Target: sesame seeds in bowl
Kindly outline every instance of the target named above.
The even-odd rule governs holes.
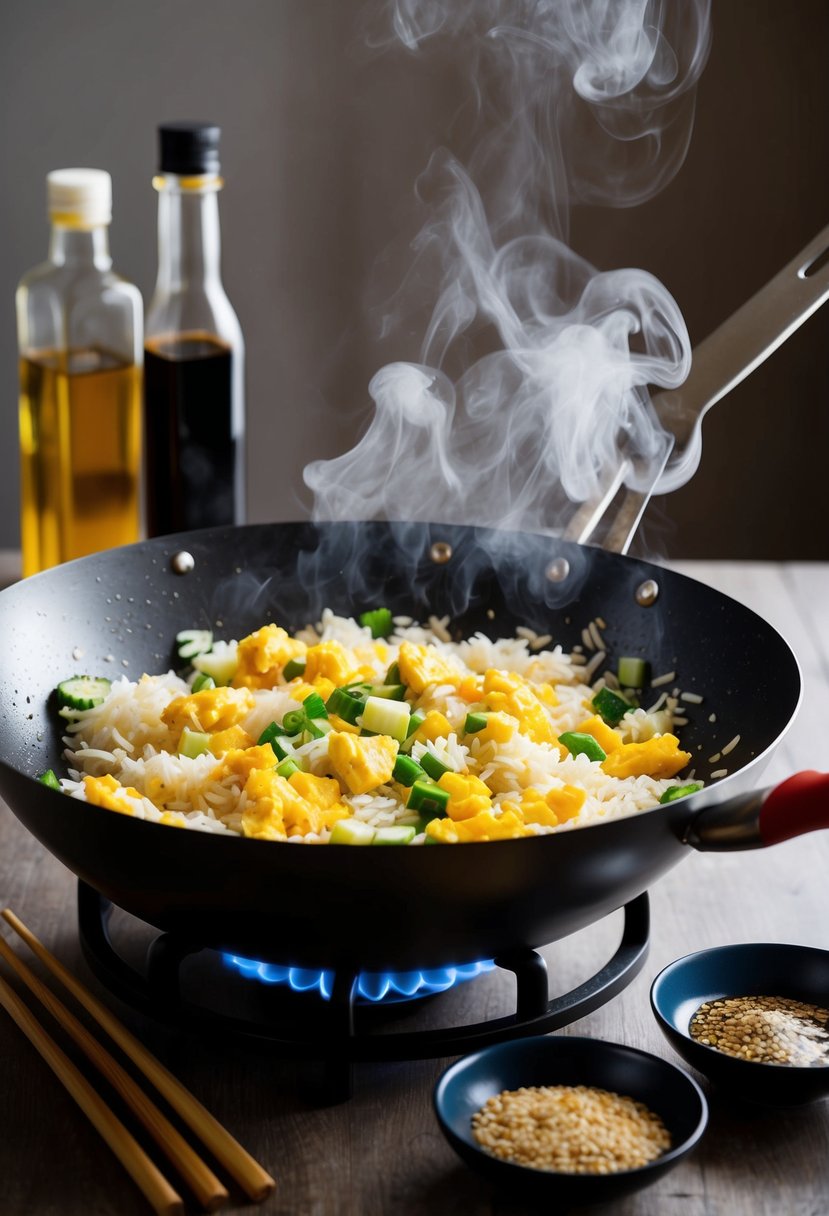
[[[681,1161],[696,1146],[707,1124],[707,1106],[700,1088],[683,1070],[647,1052],[591,1038],[556,1035],[511,1040],[458,1060],[440,1078],[433,1097],[438,1121],[449,1143],[468,1165],[497,1185],[535,1202],[581,1205],[615,1199],[651,1184]]]
[[[771,1105],[801,1104],[829,1097],[829,951],[804,946],[772,943],[748,943],[701,951],[673,962],[656,977],[650,993],[653,1013],[664,1035],[682,1058],[730,1096]]]

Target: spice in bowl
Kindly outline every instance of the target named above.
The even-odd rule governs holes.
[[[719,999],[703,1003],[692,1017],[689,1026],[689,1034],[696,1041],[732,1056],[756,1063],[785,1065],[797,1067],[829,1067],[829,1010],[789,998],[762,996],[739,996]]]
[[[572,1174],[606,1174],[639,1168],[658,1158],[672,1146],[670,1136],[660,1118],[641,1103],[627,1097],[593,1087],[557,1085],[506,1090],[492,1097],[472,1117],[472,1133],[483,1149],[502,1160],[537,1169]]]

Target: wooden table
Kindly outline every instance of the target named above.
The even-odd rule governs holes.
[[[259,1209],[270,1216],[455,1216],[515,1216],[526,1209],[490,1189],[458,1161],[441,1136],[431,1110],[431,1092],[445,1060],[358,1067],[356,1096],[342,1107],[318,1108],[308,1099],[312,1068],[174,1034],[119,1006],[117,1012],[279,1179],[277,1194]],[[648,1011],[648,989],[653,976],[669,961],[695,949],[732,942],[772,940],[829,948],[829,832],[798,839],[771,850],[721,855],[692,855],[652,889],[653,931],[651,953],[643,972],[619,998],[565,1031],[620,1041],[675,1059]],[[590,1210],[620,1216],[825,1216],[829,1211],[829,1102],[784,1112],[737,1106],[712,1093],[710,1130],[694,1156],[653,1187],[619,1204]],[[142,1216],[151,1209],[7,1015],[0,1011],[0,1211],[5,1216]],[[768,776],[773,781],[801,767],[826,768],[829,763],[829,566],[681,563],[680,569],[755,607],[790,639],[803,666],[807,694],[798,724],[783,741]],[[0,804],[0,898],[9,903],[67,965],[101,992],[79,955],[75,923],[75,880]],[[619,930],[619,914],[545,951],[559,992],[588,975],[614,948]],[[434,1002],[428,1017],[463,1021],[509,1010],[509,980],[491,974]],[[252,1211],[235,1192],[228,1212]]]

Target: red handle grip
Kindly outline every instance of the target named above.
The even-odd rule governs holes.
[[[796,774],[771,790],[761,808],[759,816],[759,830],[763,845],[773,845],[811,831],[829,827],[829,774],[808,770]]]

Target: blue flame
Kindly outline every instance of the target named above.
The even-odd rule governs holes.
[[[458,983],[467,981],[494,969],[494,961],[486,960],[447,968],[406,972],[364,972],[358,976],[357,991],[359,997],[372,1003],[421,997],[446,991]],[[296,992],[317,992],[325,1001],[330,999],[334,981],[334,972],[329,970],[311,970],[255,961],[230,954],[223,954],[224,962],[246,976],[271,984],[286,984]]]

